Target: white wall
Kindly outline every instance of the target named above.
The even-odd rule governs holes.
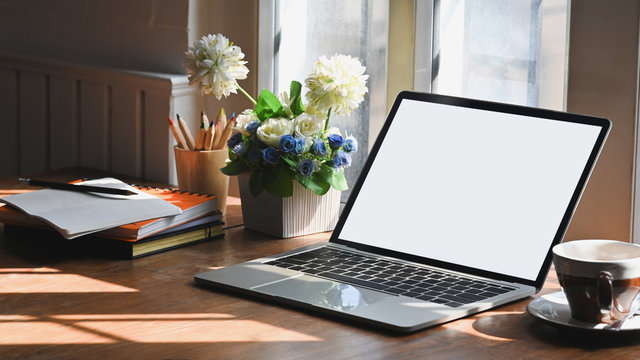
[[[187,46],[188,10],[190,0],[0,0],[0,51],[25,54],[88,64],[135,70],[180,74],[184,73],[182,63]]]

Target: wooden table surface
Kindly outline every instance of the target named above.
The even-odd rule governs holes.
[[[228,227],[223,238],[134,260],[116,260],[66,252],[33,239],[11,239],[0,236],[0,359],[318,359],[543,359],[640,358],[640,333],[607,336],[555,328],[536,320],[526,312],[527,299],[470,317],[408,335],[397,335],[247,297],[194,285],[193,276],[197,273],[305,245],[329,240],[329,233],[287,239],[278,239],[245,230],[241,225],[240,199],[230,197],[225,218]],[[15,181],[0,182],[0,196],[22,191]],[[541,294],[557,292],[560,288],[552,272]],[[74,179],[73,175],[57,177],[66,180]]]

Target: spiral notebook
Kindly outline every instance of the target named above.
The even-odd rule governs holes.
[[[138,194],[126,197],[115,195],[102,195],[47,189],[3,197],[0,200],[6,204],[0,204],[0,222],[16,225],[44,228],[53,227],[65,238],[70,239],[89,234],[96,233],[104,237],[138,239],[186,222],[216,211],[216,196],[181,191],[173,189],[154,188],[129,185],[111,177],[84,182],[102,186],[106,185],[130,189]]]

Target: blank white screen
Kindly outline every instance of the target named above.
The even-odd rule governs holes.
[[[341,239],[531,280],[535,280],[554,237],[601,129],[597,126],[444,105],[405,99],[400,105],[394,119],[339,235]]]

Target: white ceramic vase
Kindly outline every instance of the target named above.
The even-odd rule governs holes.
[[[243,218],[245,228],[278,237],[286,238],[305,235],[333,230],[337,222],[339,214],[341,193],[332,187],[324,196],[319,196],[301,185],[297,181],[293,181],[293,196],[286,198],[279,198],[265,191],[256,197],[251,194],[249,186],[249,174],[240,174],[238,178]]]

